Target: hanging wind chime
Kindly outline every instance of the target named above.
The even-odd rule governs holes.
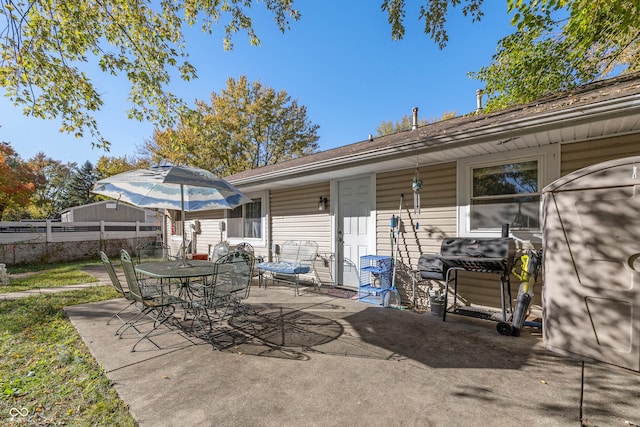
[[[414,198],[414,213],[420,214],[420,192],[422,188],[422,181],[419,174],[419,165],[417,161],[415,174],[413,180],[412,186]]]

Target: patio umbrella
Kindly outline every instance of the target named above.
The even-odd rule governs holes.
[[[137,169],[112,176],[96,182],[91,192],[123,201],[139,207],[180,210],[182,215],[183,262],[186,255],[186,243],[184,222],[185,212],[189,212],[216,209],[231,209],[252,201],[248,197],[226,181],[210,172],[203,169],[186,166],[160,166],[147,169]]]

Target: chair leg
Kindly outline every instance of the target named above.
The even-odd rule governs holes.
[[[128,323],[120,316],[120,315],[127,310],[133,305],[135,304],[135,301],[130,301],[130,302],[127,306],[120,310],[116,313],[111,316],[106,323],[106,325],[109,325],[111,321],[115,318],[117,318],[124,324]]]
[[[160,349],[160,346],[151,339],[150,335],[165,323],[171,319],[175,309],[173,306],[163,306],[154,308],[148,313],[154,312],[158,313],[154,317],[154,321],[152,329],[147,332],[143,335],[138,334],[139,338],[136,342],[131,348],[131,352],[135,352],[135,349],[138,344],[145,339],[151,342],[156,348]],[[170,313],[166,313],[166,311],[170,311]]]
[[[143,318],[148,315],[150,308],[146,307],[142,309],[141,308],[140,312],[130,319],[116,330],[115,335],[120,335],[120,336],[130,328],[132,328],[138,332],[139,334],[139,330],[134,326]]]
[[[205,306],[194,309],[192,313],[193,315],[190,328],[193,332],[195,325],[202,332],[202,336],[200,338],[208,342],[214,350],[219,350],[215,343],[213,336],[213,332],[215,328],[215,324],[220,322],[223,319],[226,312],[221,315],[218,313],[217,306],[212,306],[213,314],[210,313],[210,308]],[[206,320],[201,319],[203,315],[206,316]],[[220,318],[215,321],[215,317]]]

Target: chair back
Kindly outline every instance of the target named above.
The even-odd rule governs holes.
[[[318,244],[314,241],[295,241],[291,240],[284,242],[280,250],[279,261],[295,263],[310,266],[313,270],[318,250]]]
[[[250,244],[246,242],[243,242],[237,245],[236,244],[235,250],[238,251],[244,251],[249,253],[253,255],[254,253],[255,255],[254,247]]]
[[[121,262],[124,273],[129,290],[130,293],[133,299],[136,301],[144,304],[145,301],[143,295],[135,270],[133,262],[128,252],[123,248],[120,252]]]
[[[135,250],[135,254],[138,263],[149,261],[166,261],[170,259],[170,248],[168,245],[158,242],[148,242],[143,244],[136,246]]]
[[[223,241],[210,248],[209,255],[209,260],[211,261],[215,261],[217,260],[221,257],[228,254],[229,252],[229,246],[227,242]]]
[[[176,255],[176,258],[181,259],[185,258],[187,254],[192,254],[192,241],[190,240],[186,240],[185,244],[181,243]]]
[[[127,297],[128,292],[124,290],[111,261],[109,257],[102,251],[100,251],[100,256],[104,266],[109,276],[113,286],[122,296]]]
[[[254,261],[254,257],[251,253],[243,251],[235,251],[217,259],[214,265],[213,284],[213,291],[215,296],[227,295],[233,298],[242,299],[248,296],[253,273]]]

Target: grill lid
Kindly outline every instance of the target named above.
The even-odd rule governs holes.
[[[499,258],[508,259],[513,257],[515,253],[515,245],[513,239],[509,238],[447,238],[442,241],[440,256],[444,257],[453,256],[462,256],[492,258]]]

